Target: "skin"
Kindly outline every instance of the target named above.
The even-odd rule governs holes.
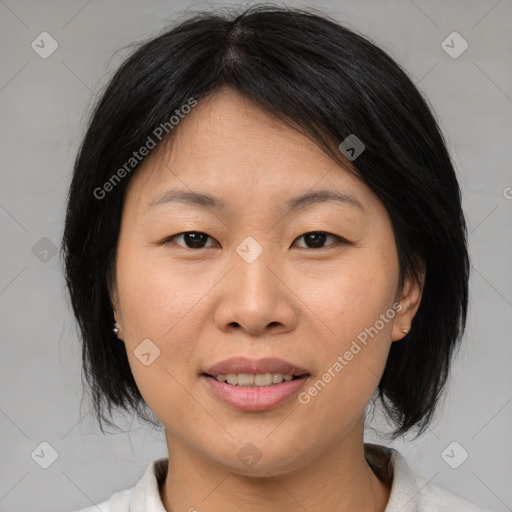
[[[390,217],[381,201],[367,186],[324,153],[315,143],[234,91],[225,88],[200,102],[175,128],[169,144],[153,151],[143,162],[127,188],[116,260],[115,281],[111,297],[134,377],[147,404],[164,425],[171,468],[160,491],[166,511],[267,511],[271,509],[294,511],[385,511],[391,487],[376,476],[364,458],[363,416],[384,369],[391,343],[405,337],[400,328],[409,329],[420,302],[423,283],[408,279],[402,291],[398,289],[398,260]],[[218,400],[198,375],[213,364],[238,354],[249,358],[278,357],[307,369],[314,384],[362,332],[399,301],[402,308],[335,377],[305,405],[295,398],[276,408],[261,412],[241,412]],[[318,189],[336,189],[353,195],[363,204],[365,212],[347,203],[324,202],[293,212],[277,207],[292,197]],[[227,203],[226,211],[175,202],[146,206],[172,187],[214,195]],[[147,367],[133,354],[138,345],[147,337],[160,349],[160,355]],[[260,256],[249,265],[235,250],[250,235],[264,248]],[[236,455],[248,441],[256,446],[261,459],[249,468]],[[189,230],[208,234],[197,249],[182,234],[159,246],[158,242]],[[343,244],[330,235],[315,249],[315,240],[301,235],[319,230],[348,240]]]

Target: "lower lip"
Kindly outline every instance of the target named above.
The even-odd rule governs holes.
[[[221,400],[231,406],[239,410],[250,411],[262,411],[274,408],[286,402],[302,388],[308,379],[309,375],[305,375],[299,378],[281,383],[263,387],[252,387],[234,386],[227,383],[217,381],[215,378],[202,374],[201,378],[208,386],[211,391]]]

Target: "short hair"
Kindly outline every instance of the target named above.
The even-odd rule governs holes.
[[[62,247],[66,282],[82,341],[83,371],[92,393],[95,412],[102,432],[102,422],[115,426],[109,419],[114,407],[136,412],[139,418],[153,423],[130,369],[125,347],[112,332],[113,318],[110,290],[121,221],[124,192],[139,165],[132,161],[132,169],[125,168],[135,152],[145,145],[159,127],[168,126],[172,116],[193,97],[197,102],[226,86],[255,102],[269,113],[309,137],[331,157],[359,177],[382,201],[391,219],[398,256],[400,290],[407,278],[425,277],[420,305],[405,340],[392,343],[386,365],[375,395],[394,424],[393,439],[416,427],[421,435],[429,425],[446,384],[451,363],[465,328],[468,302],[469,259],[467,249],[467,229],[461,205],[461,192],[445,141],[428,102],[402,68],[390,56],[364,36],[312,8],[302,9],[259,4],[239,11],[196,12],[135,49],[111,78],[93,111],[76,160],[69,192]],[[352,134],[364,144],[364,151],[353,161],[337,148]],[[108,189],[108,199],[102,199]]]

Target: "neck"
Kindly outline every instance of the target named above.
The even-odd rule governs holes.
[[[251,512],[265,512],[271,509],[282,509],[292,512],[352,512],[356,511],[375,512],[384,512],[390,495],[390,483],[382,481],[375,475],[364,456],[363,428],[362,421],[353,433],[306,465],[285,473],[268,471],[268,476],[250,476],[242,475],[225,466],[221,466],[205,455],[194,450],[183,444],[166,429],[166,436],[169,453],[169,470],[161,489],[162,502],[167,512],[187,511],[216,512],[220,511],[233,512],[243,510]]]

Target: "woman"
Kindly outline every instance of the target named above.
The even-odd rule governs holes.
[[[394,438],[414,429],[422,434],[431,421],[466,323],[469,263],[459,185],[440,131],[428,105],[402,69],[368,39],[313,11],[255,6],[236,16],[200,13],[140,47],[116,72],[95,109],[76,162],[69,198],[63,245],[67,283],[83,341],[84,367],[101,429],[115,407],[134,411],[141,419],[164,426],[169,456],[151,463],[138,483],[97,505],[103,511],[291,511],[475,511],[480,509],[443,489],[415,477],[398,451],[362,441],[367,410],[378,400],[395,426]]]

